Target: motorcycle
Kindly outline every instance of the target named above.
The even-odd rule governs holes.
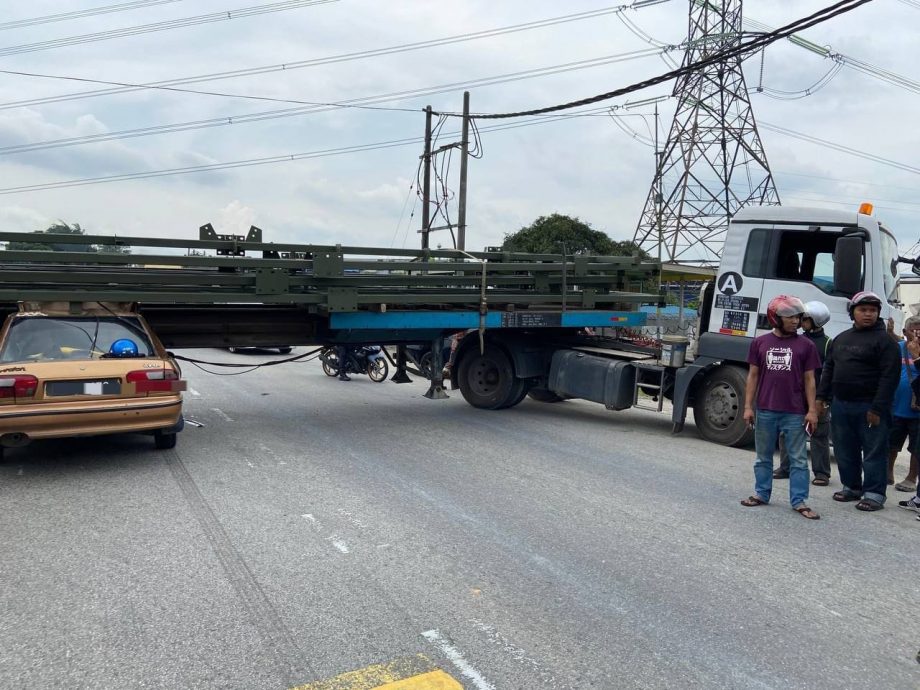
[[[345,374],[367,374],[372,381],[380,383],[385,381],[389,372],[389,368],[385,354],[380,346],[346,346],[347,354]],[[324,373],[328,376],[335,377],[339,375],[339,363],[336,347],[326,347],[321,351],[320,356]]]

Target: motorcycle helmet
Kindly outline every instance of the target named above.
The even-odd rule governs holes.
[[[770,301],[767,308],[767,319],[770,326],[774,328],[782,328],[783,325],[781,317],[788,317],[805,314],[806,310],[805,306],[800,299],[794,296],[780,295]]]
[[[126,338],[122,338],[113,342],[108,353],[114,357],[136,357],[138,354],[138,346],[133,340]]]
[[[862,305],[872,305],[876,306],[880,314],[882,306],[882,302],[878,295],[870,291],[862,291],[854,295],[852,299],[848,301],[847,308],[848,314],[852,321],[855,307]]]
[[[817,301],[810,301],[805,303],[805,311],[804,316],[810,317],[816,328],[821,328],[830,321],[831,316],[828,308],[823,302]]]

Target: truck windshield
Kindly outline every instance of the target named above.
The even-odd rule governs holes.
[[[0,362],[35,361],[70,359],[96,359],[108,353],[110,347],[116,340],[129,339],[135,343],[139,357],[154,356],[153,345],[139,322],[134,318],[22,316],[13,320],[0,350]]]
[[[882,263],[881,268],[885,293],[888,300],[892,302],[899,302],[898,259],[899,254],[897,242],[893,235],[885,228],[880,226],[881,247]]]

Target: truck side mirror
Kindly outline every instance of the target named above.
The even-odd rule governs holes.
[[[864,241],[862,236],[853,234],[841,237],[837,239],[834,252],[834,291],[850,297],[862,289],[863,275],[863,257]]]

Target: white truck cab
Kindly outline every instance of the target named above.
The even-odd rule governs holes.
[[[830,338],[851,327],[846,303],[857,291],[870,290],[882,298],[882,319],[892,319],[896,335],[901,333],[904,317],[899,292],[898,248],[894,235],[873,216],[871,204],[863,204],[857,213],[813,208],[769,206],[740,209],[729,224],[717,277],[701,298],[699,335],[693,362],[676,373],[673,402],[675,429],[682,428],[687,408],[692,404],[696,424],[703,438],[728,445],[743,445],[751,442],[751,433],[742,420],[747,353],[752,339],[768,330],[765,311],[770,300],[779,294],[794,295],[804,302],[818,300],[828,305],[832,320],[824,327]]]

